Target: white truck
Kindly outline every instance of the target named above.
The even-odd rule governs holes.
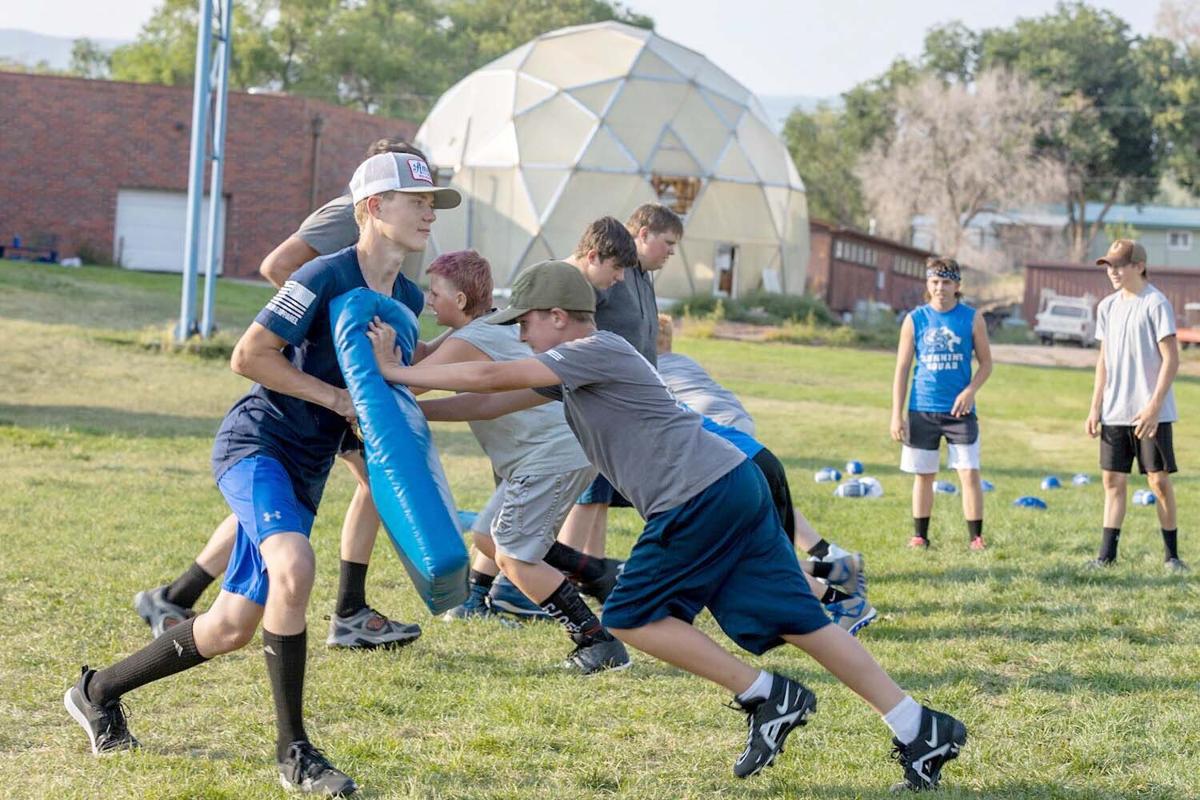
[[[1095,346],[1095,315],[1096,299],[1091,293],[1080,297],[1057,294],[1054,290],[1046,288],[1041,291],[1039,302],[1039,310],[1035,318],[1034,332],[1044,345],[1052,345],[1057,341],[1078,341],[1082,347]]]

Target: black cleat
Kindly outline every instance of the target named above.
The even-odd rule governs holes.
[[[567,669],[583,675],[590,675],[605,671],[619,671],[628,668],[632,662],[624,645],[618,640],[610,635],[605,639],[572,634],[572,638],[578,646],[569,655],[562,666]]]
[[[357,787],[353,779],[332,766],[323,753],[306,740],[290,742],[284,760],[278,763],[280,785],[289,791],[336,797],[345,797],[354,793]]]
[[[64,707],[87,733],[93,754],[99,756],[139,748],[139,743],[128,730],[125,711],[119,699],[102,704],[93,703],[87,697],[86,686],[95,672],[84,665],[81,670],[81,676],[76,685],[67,690],[64,696]]]
[[[733,708],[742,710],[747,715],[748,733],[746,748],[734,764],[734,774],[740,778],[749,777],[772,765],[777,755],[782,752],[785,739],[794,728],[805,725],[817,706],[815,694],[798,682],[775,673],[770,694],[766,699],[759,699],[744,703],[737,701]]]
[[[923,707],[918,736],[906,745],[893,738],[892,758],[904,767],[904,782],[893,786],[893,790],[922,791],[936,789],[939,783],[941,770],[945,763],[958,757],[961,748],[967,742],[967,730],[964,724],[950,715]]]
[[[594,598],[603,603],[611,593],[615,587],[619,577],[623,571],[625,562],[614,558],[604,558],[604,574],[592,581],[582,581],[578,583],[578,587],[581,592]]]

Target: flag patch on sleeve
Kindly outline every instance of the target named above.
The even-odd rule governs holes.
[[[268,303],[266,307],[274,313],[294,325],[298,324],[307,312],[312,303],[316,299],[316,295],[305,286],[295,281],[288,280]]]

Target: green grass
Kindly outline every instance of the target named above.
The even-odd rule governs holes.
[[[1164,575],[1154,511],[1130,507],[1119,566],[1099,576],[1078,569],[1097,544],[1101,502],[1099,485],[1039,493],[1043,474],[1096,473],[1096,444],[1082,435],[1091,372],[1000,366],[980,397],[986,476],[998,485],[987,501],[988,552],[970,553],[956,499],[938,496],[929,553],[908,552],[908,482],[896,469],[898,451],[886,433],[892,357],[885,353],[683,338],[677,344],[743,397],[767,442],[788,466],[797,503],[826,536],[866,554],[879,619],[861,637],[870,650],[915,697],[951,711],[970,725],[972,741],[944,776],[946,798],[1191,798],[1200,794],[1200,629],[1198,581]],[[132,729],[144,743],[141,752],[96,761],[60,703],[80,664],[105,665],[143,645],[148,633],[129,606],[133,594],[181,572],[226,510],[208,472],[211,434],[246,384],[218,360],[146,351],[111,333],[167,326],[178,309],[178,277],[2,263],[0,272],[0,531],[0,686],[0,752],[8,769],[0,796],[31,798],[278,798],[271,765],[272,705],[258,645],[128,695]],[[312,604],[306,714],[315,740],[375,798],[882,798],[897,775],[884,726],[862,703],[794,649],[777,650],[755,663],[794,674],[818,691],[821,710],[772,769],[752,781],[736,782],[729,769],[745,738],[742,717],[721,707],[728,697],[712,685],[641,656],[629,672],[580,681],[554,667],[570,647],[559,630],[545,623],[512,630],[483,622],[452,626],[428,617],[389,546],[380,544],[367,585],[373,605],[425,628],[421,641],[397,653],[328,653],[322,643],[337,576],[337,538],[352,481],[337,467],[313,534],[319,572]],[[1197,431],[1191,418],[1200,403],[1200,385],[1188,378],[1176,387],[1184,419],[1176,432],[1184,557],[1195,555]],[[487,465],[464,425],[436,427],[453,492],[464,508],[479,508],[491,487]],[[859,458],[887,489],[882,500],[834,500],[812,471]],[[220,284],[218,317],[229,331],[244,326],[270,294],[264,287]],[[631,511],[613,514],[612,550],[627,554],[640,527]],[[1013,498],[1032,492],[1047,497],[1049,512],[1012,509]]]

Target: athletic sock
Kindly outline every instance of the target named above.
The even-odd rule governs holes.
[[[192,608],[207,587],[215,580],[215,576],[209,575],[197,562],[193,561],[190,566],[165,589],[164,598],[169,602],[184,608]]]
[[[813,547],[807,550],[808,555],[821,559],[825,558],[829,553],[829,545],[831,544],[822,537]]]
[[[738,702],[744,705],[756,699],[765,699],[769,696],[773,683],[773,675],[765,671],[760,671],[757,677],[750,687],[735,697]]]
[[[276,711],[277,743],[277,761],[283,761],[291,741],[307,740],[302,717],[302,706],[306,656],[306,630],[293,635],[280,635],[269,632],[264,627],[262,635],[264,653]]]
[[[1161,529],[1164,545],[1166,560],[1174,559],[1178,559],[1177,544],[1177,529]]]
[[[190,618],[171,627],[145,647],[114,665],[96,672],[88,683],[86,692],[91,702],[101,704],[117,699],[127,692],[153,681],[181,672],[208,660],[198,653],[193,636],[194,618]]]
[[[981,538],[983,534],[983,519],[978,520],[967,520],[966,523],[970,539],[973,540],[977,538]]]
[[[560,622],[578,643],[597,641],[608,641],[613,638],[604,628],[583,599],[574,585],[568,580],[564,579],[551,595],[539,604],[551,617]]]
[[[368,564],[341,560],[339,580],[335,613],[341,617],[349,617],[366,607],[365,586],[366,575],[368,570]]]
[[[913,517],[914,527],[914,535],[928,541],[928,534],[930,523],[930,517]]]
[[[827,579],[831,574],[834,564],[830,562],[817,561],[815,562],[806,562],[813,577],[820,579]]]
[[[883,715],[883,720],[893,732],[895,738],[903,744],[907,744],[915,739],[919,733],[922,710],[921,706],[907,694],[893,709]]]
[[[1101,546],[1098,556],[1098,560],[1105,562],[1111,562],[1116,560],[1120,535],[1120,528],[1112,528],[1106,527],[1102,529],[1103,538]]]
[[[605,567],[604,559],[593,557],[571,547],[555,542],[544,557],[546,563],[564,573],[573,580],[584,582],[594,581],[603,576]]]
[[[486,593],[491,587],[497,576],[482,572],[474,569],[469,569],[468,582],[471,587],[480,587]]]
[[[844,593],[829,585],[819,601],[824,605],[828,605],[852,598],[852,596]]]

